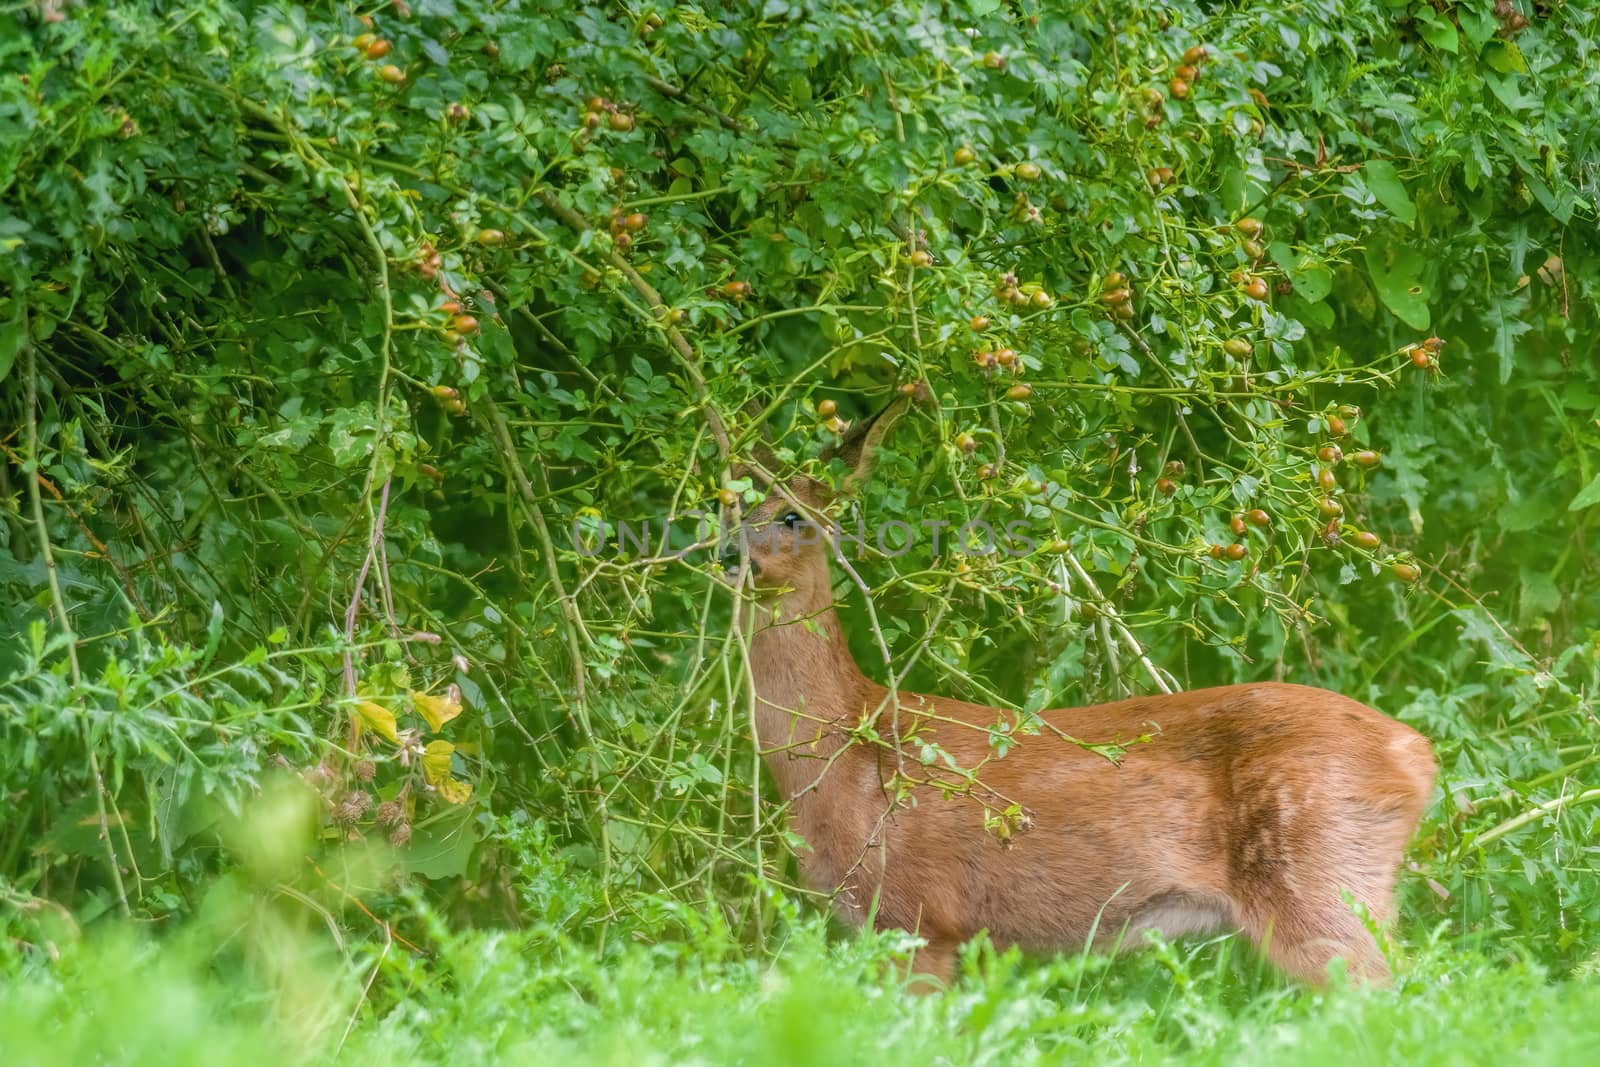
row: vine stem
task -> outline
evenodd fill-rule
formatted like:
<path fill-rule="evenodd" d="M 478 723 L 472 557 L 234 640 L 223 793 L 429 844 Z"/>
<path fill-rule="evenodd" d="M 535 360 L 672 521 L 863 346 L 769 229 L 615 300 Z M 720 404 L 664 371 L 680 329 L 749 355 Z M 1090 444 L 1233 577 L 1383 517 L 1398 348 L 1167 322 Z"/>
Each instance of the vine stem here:
<path fill-rule="evenodd" d="M 78 644 L 62 592 L 40 492 L 40 461 L 37 410 L 37 366 L 33 347 L 25 343 L 23 347 L 26 356 L 25 383 L 26 392 L 25 409 L 29 461 L 27 471 L 30 503 L 42 558 L 45 564 L 53 608 L 62 632 L 67 638 L 68 659 L 74 691 L 81 696 L 83 679 L 77 649 Z M 120 911 L 124 918 L 132 916 L 127 894 L 111 835 L 106 805 L 107 790 L 91 733 L 86 726 L 84 736 L 90 771 L 94 784 L 97 823 L 117 895 Z"/>
<path fill-rule="evenodd" d="M 1564 795 L 1538 805 L 1502 822 L 1474 839 L 1471 845 L 1479 849 L 1502 836 L 1550 814 L 1556 813 L 1566 808 L 1600 800 L 1600 788 L 1593 788 L 1580 793 Z"/>
<path fill-rule="evenodd" d="M 383 537 L 391 483 L 391 479 L 386 478 L 381 489 L 379 504 L 368 541 L 367 549 L 355 581 L 351 599 L 346 610 L 344 622 L 344 634 L 347 645 L 354 642 L 355 621 L 358 615 L 361 595 L 368 575 L 377 552 L 377 546 Z M 343 658 L 343 669 L 345 693 L 347 697 L 354 697 L 356 690 L 356 681 L 353 652 L 347 646 Z M 351 751 L 355 750 L 356 738 L 352 736 L 350 744 Z M 352 734 L 354 734 L 356 718 L 352 715 Z"/>
<path fill-rule="evenodd" d="M 1100 590 L 1087 571 L 1070 551 L 1062 553 L 1062 558 L 1078 579 L 1094 597 L 1101 615 L 1102 625 L 1108 621 L 1127 648 L 1137 659 L 1159 689 L 1165 694 L 1171 695 L 1175 690 L 1149 658 L 1144 649 Z M 1115 665 L 1114 643 L 1110 639 L 1110 635 L 1103 633 L 1103 639 Z"/>
<path fill-rule="evenodd" d="M 583 649 L 585 640 L 592 644 L 585 630 L 573 595 L 567 593 L 557 562 L 555 546 L 536 493 L 519 459 L 506 420 L 490 396 L 485 395 L 482 402 L 505 466 L 513 481 L 538 538 L 548 577 L 557 599 L 562 622 L 562 629 L 571 662 L 574 692 L 572 704 L 580 727 L 591 750 L 598 746 L 588 712 L 586 664 Z M 602 894 L 608 909 L 612 908 L 609 893 L 613 861 L 609 832 L 610 815 L 605 790 L 598 790 L 599 837 L 602 863 Z"/>

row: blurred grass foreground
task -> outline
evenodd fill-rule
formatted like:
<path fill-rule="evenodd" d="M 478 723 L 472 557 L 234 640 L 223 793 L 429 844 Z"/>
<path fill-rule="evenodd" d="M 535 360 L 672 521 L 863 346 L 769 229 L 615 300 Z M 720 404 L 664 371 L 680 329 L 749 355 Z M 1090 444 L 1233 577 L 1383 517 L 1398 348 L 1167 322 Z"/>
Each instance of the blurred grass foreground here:
<path fill-rule="evenodd" d="M 1106 1063 L 1600 1065 L 1600 6 L 1591 0 L 1309 0 L 1291 5 L 1185 0 L 1119 7 L 1094 0 L 600 2 L 417 0 L 0 0 L 0 1063 L 1102 1064 Z M 1019 728 L 990 731 L 992 761 L 1031 743 L 1036 711 L 1234 682 L 1305 682 L 1375 705 L 1433 741 L 1440 781 L 1401 873 L 1387 989 L 1290 985 L 1232 935 L 1031 959 L 974 940 L 947 991 L 911 996 L 900 976 L 912 935 L 844 929 L 798 873 L 799 840 L 753 744 L 748 651 L 697 516 L 735 521 L 763 498 L 745 463 L 838 482 L 840 438 L 900 395 L 922 398 L 838 516 L 872 531 L 891 519 L 948 535 L 854 549 L 834 591 L 855 659 L 877 680 L 1005 709 Z M 998 553 L 952 532 L 979 521 L 1029 530 L 1024 550 Z M 973 805 L 974 829 L 1009 835 L 1016 814 Z"/>

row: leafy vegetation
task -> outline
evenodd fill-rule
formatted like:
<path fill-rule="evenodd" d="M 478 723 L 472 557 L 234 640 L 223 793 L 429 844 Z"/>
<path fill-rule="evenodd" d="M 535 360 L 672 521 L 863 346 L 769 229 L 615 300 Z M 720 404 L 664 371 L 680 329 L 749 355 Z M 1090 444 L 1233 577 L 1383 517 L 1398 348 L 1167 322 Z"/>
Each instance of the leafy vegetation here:
<path fill-rule="evenodd" d="M 1595 693 L 1600 690 L 1600 185 L 1596 6 L 1584 2 L 1311 0 L 1295 5 L 896 1 L 893 5 L 191 2 L 0 4 L 0 647 L 0 1057 L 7 1061 L 290 1058 L 889 1062 L 1143 1059 L 1593 1062 L 1600 939 Z M 973 945 L 956 991 L 906 998 L 883 963 L 908 951 L 904 937 L 828 931 L 824 903 L 794 885 L 793 846 L 752 750 L 742 656 L 705 524 L 761 498 L 737 467 L 771 431 L 784 468 L 826 474 L 823 450 L 901 390 L 929 395 L 842 521 L 869 530 L 838 590 L 858 659 L 921 689 L 1029 710 L 1267 677 L 1327 686 L 1378 706 L 1434 739 L 1442 781 L 1402 883 L 1392 991 L 1287 988 L 1230 939 L 1161 946 L 1136 957 L 1025 961 Z M 978 521 L 1027 533 L 1017 552 L 952 532 Z M 889 518 L 914 527 L 908 542 L 875 536 Z"/>

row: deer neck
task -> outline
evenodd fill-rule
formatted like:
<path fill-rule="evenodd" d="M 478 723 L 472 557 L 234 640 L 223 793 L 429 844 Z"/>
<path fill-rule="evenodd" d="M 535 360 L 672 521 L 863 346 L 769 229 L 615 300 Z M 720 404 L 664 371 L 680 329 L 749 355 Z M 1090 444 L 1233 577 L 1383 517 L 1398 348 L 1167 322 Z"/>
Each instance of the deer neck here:
<path fill-rule="evenodd" d="M 849 723 L 876 704 L 875 685 L 863 675 L 851 656 L 827 584 L 822 584 L 823 596 L 792 592 L 769 602 L 755 604 L 749 656 L 756 698 L 755 727 L 759 748 L 786 801 L 815 783 L 832 758 L 845 743 Z"/>

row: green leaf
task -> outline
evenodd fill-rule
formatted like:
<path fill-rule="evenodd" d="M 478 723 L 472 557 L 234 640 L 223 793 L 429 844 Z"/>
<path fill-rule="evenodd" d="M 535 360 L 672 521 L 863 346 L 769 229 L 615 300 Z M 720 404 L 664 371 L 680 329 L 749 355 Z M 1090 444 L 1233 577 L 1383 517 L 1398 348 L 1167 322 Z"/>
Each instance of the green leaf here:
<path fill-rule="evenodd" d="M 1503 74 L 1527 72 L 1526 59 L 1515 42 L 1496 40 L 1489 43 L 1484 54 L 1485 62 L 1493 69 Z"/>
<path fill-rule="evenodd" d="M 1296 295 L 1307 302 L 1314 303 L 1324 300 L 1333 288 L 1333 272 L 1325 265 L 1305 255 L 1290 271 L 1291 277 Z M 1278 262 L 1289 262 L 1292 260 L 1284 259 Z"/>
<path fill-rule="evenodd" d="M 1405 186 L 1393 164 L 1385 160 L 1370 160 L 1364 167 L 1363 175 L 1368 188 L 1391 215 L 1400 221 L 1409 224 L 1416 219 L 1416 209 L 1407 192 Z"/>
<path fill-rule="evenodd" d="M 1568 511 L 1578 511 L 1600 503 L 1600 474 L 1597 474 L 1573 499 L 1568 506 Z"/>
<path fill-rule="evenodd" d="M 432 879 L 458 878 L 467 874 L 474 851 L 479 839 L 471 808 L 462 808 L 460 817 L 449 816 L 416 825 L 411 841 L 403 853 L 401 864 L 408 872 Z"/>
<path fill-rule="evenodd" d="M 1499 317 L 1493 336 L 1493 348 L 1498 356 L 1498 371 L 1500 384 L 1506 384 L 1510 379 L 1515 365 L 1516 340 L 1519 336 L 1532 330 L 1533 326 L 1517 317 L 1507 314 L 1507 308 L 1503 305 L 1499 310 Z"/>
<path fill-rule="evenodd" d="M 210 617 L 207 628 L 207 641 L 201 657 L 202 662 L 209 663 L 218 650 L 221 642 L 224 618 L 224 610 L 220 601 L 213 601 Z"/>
<path fill-rule="evenodd" d="M 13 367 L 16 357 L 27 340 L 28 334 L 24 301 L 19 296 L 16 300 L 15 312 L 12 319 L 0 326 L 0 382 L 4 381 Z"/>
<path fill-rule="evenodd" d="M 1388 309 L 1409 326 L 1419 331 L 1428 329 L 1432 322 L 1428 302 L 1431 293 L 1423 278 L 1428 260 L 1415 248 L 1385 239 L 1378 239 L 1364 249 L 1364 259 L 1378 295 Z"/>
<path fill-rule="evenodd" d="M 1456 54 L 1459 50 L 1459 39 L 1455 26 L 1427 6 L 1420 6 L 1413 9 L 1416 17 L 1416 25 L 1418 33 L 1431 44 L 1444 51 Z"/>
<path fill-rule="evenodd" d="M 1479 50 L 1492 38 L 1498 25 L 1488 12 L 1473 9 L 1464 4 L 1458 4 L 1454 9 L 1462 30 L 1474 50 Z"/>

